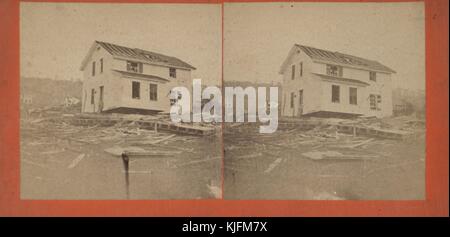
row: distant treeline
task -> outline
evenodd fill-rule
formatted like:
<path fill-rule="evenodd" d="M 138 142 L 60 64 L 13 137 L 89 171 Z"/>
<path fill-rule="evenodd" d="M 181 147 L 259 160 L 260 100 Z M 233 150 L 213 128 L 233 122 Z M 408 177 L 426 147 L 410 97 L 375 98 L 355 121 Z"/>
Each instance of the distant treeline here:
<path fill-rule="evenodd" d="M 25 77 L 20 77 L 20 94 L 22 102 L 26 99 L 29 106 L 32 107 L 40 107 L 60 105 L 64 103 L 64 99 L 67 97 L 74 97 L 81 100 L 82 86 L 82 82 L 79 80 L 56 80 L 47 78 Z"/>
<path fill-rule="evenodd" d="M 406 115 L 415 114 L 418 116 L 424 116 L 426 111 L 425 104 L 425 91 L 421 90 L 412 90 L 397 88 L 393 90 L 393 95 L 394 115 Z"/>

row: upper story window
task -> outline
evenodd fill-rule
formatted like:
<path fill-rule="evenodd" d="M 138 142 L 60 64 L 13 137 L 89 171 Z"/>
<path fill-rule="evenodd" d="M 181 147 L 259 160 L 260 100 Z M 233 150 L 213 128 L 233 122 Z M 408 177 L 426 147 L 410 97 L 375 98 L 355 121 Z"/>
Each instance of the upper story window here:
<path fill-rule="evenodd" d="M 370 80 L 372 81 L 376 81 L 376 72 L 370 72 L 369 75 Z"/>
<path fill-rule="evenodd" d="M 339 77 L 342 77 L 343 73 L 342 72 L 342 67 L 340 66 L 335 65 L 331 65 L 327 64 L 327 75 Z"/>
<path fill-rule="evenodd" d="M 169 76 L 173 78 L 176 78 L 176 69 L 174 68 L 169 68 Z"/>
<path fill-rule="evenodd" d="M 292 65 L 292 70 L 291 77 L 292 81 L 295 77 L 295 65 Z"/>
<path fill-rule="evenodd" d="M 138 73 L 142 73 L 142 63 L 135 62 L 131 61 L 127 61 L 127 71 L 132 72 Z"/>
<path fill-rule="evenodd" d="M 303 74 L 303 62 L 300 62 L 300 69 L 299 72 L 301 78 Z"/>
<path fill-rule="evenodd" d="M 94 60 L 92 63 L 92 76 L 95 76 L 95 72 L 96 64 Z"/>
<path fill-rule="evenodd" d="M 100 73 L 103 73 L 103 58 L 101 58 L 100 61 Z"/>

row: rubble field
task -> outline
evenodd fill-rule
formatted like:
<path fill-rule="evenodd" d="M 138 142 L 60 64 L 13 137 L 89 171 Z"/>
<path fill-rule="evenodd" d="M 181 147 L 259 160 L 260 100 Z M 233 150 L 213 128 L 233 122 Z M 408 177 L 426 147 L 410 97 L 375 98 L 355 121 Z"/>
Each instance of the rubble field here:
<path fill-rule="evenodd" d="M 20 127 L 21 199 L 213 199 L 222 197 L 229 199 L 325 200 L 416 200 L 425 198 L 425 121 L 412 116 L 402 116 L 382 119 L 372 118 L 343 119 L 327 118 L 281 118 L 276 132 L 271 134 L 260 134 L 258 123 L 225 123 L 222 130 L 220 124 L 185 125 L 196 129 L 215 130 L 215 135 L 199 136 L 142 127 L 143 122 L 156 121 L 168 121 L 167 115 L 77 114 L 77 109 L 45 108 L 22 113 Z M 128 170 L 124 164 L 122 154 L 129 154 Z M 88 123 L 73 123 L 79 118 L 89 119 Z M 222 171 L 224 185 L 222 194 Z M 222 161 L 222 146 L 225 157 Z"/>
<path fill-rule="evenodd" d="M 21 160 L 21 199 L 189 199 L 213 199 L 221 197 L 221 154 L 221 137 L 216 135 L 210 136 L 193 136 L 146 129 L 142 129 L 137 123 L 143 119 L 150 119 L 159 120 L 163 118 L 157 116 L 129 115 L 108 115 L 116 118 L 121 117 L 123 121 L 110 126 L 98 124 L 80 126 L 70 123 L 72 117 L 79 116 L 71 113 L 65 114 L 49 111 L 39 111 L 38 116 L 32 114 L 21 120 L 20 128 L 21 142 L 20 146 Z M 129 175 L 128 196 L 125 177 L 126 172 L 123 161 L 119 155 L 124 152 L 130 154 L 128 174 Z"/>
<path fill-rule="evenodd" d="M 257 124 L 227 124 L 224 129 L 225 158 L 224 163 L 224 195 L 226 199 L 270 199 L 293 200 L 297 199 L 308 200 L 372 200 L 425 199 L 425 122 L 412 116 L 403 116 L 383 119 L 370 118 L 348 119 L 316 118 L 294 119 L 283 119 L 278 129 L 274 134 L 259 134 Z M 346 125 L 375 130 L 379 130 L 403 135 L 401 139 L 388 139 L 384 137 L 343 133 L 338 128 L 342 125 Z"/>

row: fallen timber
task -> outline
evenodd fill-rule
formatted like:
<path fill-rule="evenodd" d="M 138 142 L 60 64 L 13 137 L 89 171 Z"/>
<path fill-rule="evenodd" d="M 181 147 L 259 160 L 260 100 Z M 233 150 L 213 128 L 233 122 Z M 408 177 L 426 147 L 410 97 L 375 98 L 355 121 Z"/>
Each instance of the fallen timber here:
<path fill-rule="evenodd" d="M 309 130 L 315 128 L 315 127 L 323 125 L 323 123 L 319 121 L 309 121 L 305 120 L 307 121 L 280 121 L 278 124 L 278 128 L 284 130 L 294 129 L 305 130 Z"/>
<path fill-rule="evenodd" d="M 353 124 L 328 123 L 323 121 L 298 120 L 298 121 L 292 120 L 294 121 L 283 121 L 279 123 L 278 127 L 285 130 L 290 129 L 309 130 L 319 126 L 331 126 L 335 128 L 337 132 L 347 134 L 351 134 L 355 136 L 365 136 L 382 138 L 389 139 L 396 139 L 400 140 L 408 137 L 412 134 L 408 132 L 400 130 L 384 129 L 369 127 Z"/>
<path fill-rule="evenodd" d="M 151 130 L 172 132 L 182 134 L 190 135 L 205 136 L 214 135 L 217 129 L 213 127 L 205 127 L 191 124 L 175 123 L 165 121 L 151 120 L 140 120 L 124 118 L 115 118 L 104 116 L 87 117 L 75 116 L 72 117 L 68 117 L 58 118 L 58 119 L 71 124 L 79 126 L 90 126 L 94 125 L 107 126 L 113 126 L 119 123 L 135 123 L 139 128 Z"/>
<path fill-rule="evenodd" d="M 383 138 L 390 139 L 403 139 L 409 136 L 411 134 L 409 133 L 404 131 L 394 130 L 381 129 L 365 127 L 360 126 L 348 125 L 336 125 L 337 128 L 339 132 L 344 133 L 356 135 L 370 136 Z"/>

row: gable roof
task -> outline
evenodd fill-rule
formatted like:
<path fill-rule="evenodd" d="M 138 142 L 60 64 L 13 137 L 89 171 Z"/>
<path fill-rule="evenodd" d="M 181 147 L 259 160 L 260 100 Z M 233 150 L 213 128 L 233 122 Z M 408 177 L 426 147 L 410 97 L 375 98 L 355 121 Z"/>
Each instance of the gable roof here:
<path fill-rule="evenodd" d="M 196 68 L 185 62 L 175 57 L 165 55 L 146 50 L 136 48 L 132 48 L 118 45 L 110 43 L 99 41 L 95 41 L 95 42 L 82 64 L 80 69 L 83 70 L 88 59 L 92 53 L 94 48 L 97 44 L 104 48 L 108 52 L 112 55 L 116 57 L 139 61 L 141 62 L 158 65 L 169 66 L 188 69 L 191 70 L 191 69 L 195 70 Z"/>
<path fill-rule="evenodd" d="M 358 68 L 367 70 L 378 71 L 389 73 L 394 73 L 396 72 L 392 69 L 374 60 L 367 59 L 343 53 L 320 49 L 308 46 L 303 45 L 295 44 L 294 48 L 295 47 L 300 49 L 308 55 L 312 60 L 316 62 L 320 62 L 336 64 L 344 66 Z"/>

